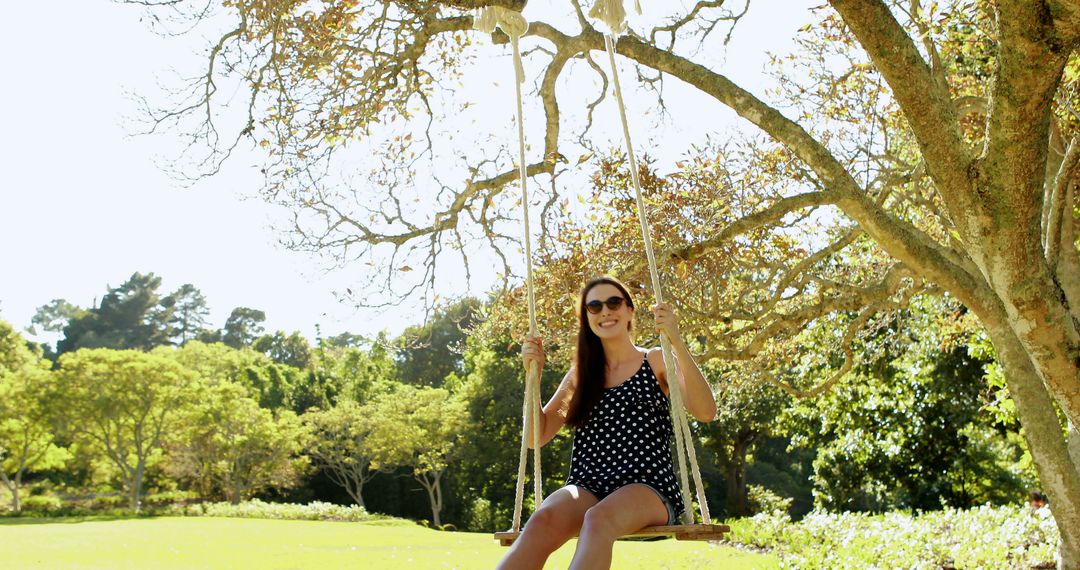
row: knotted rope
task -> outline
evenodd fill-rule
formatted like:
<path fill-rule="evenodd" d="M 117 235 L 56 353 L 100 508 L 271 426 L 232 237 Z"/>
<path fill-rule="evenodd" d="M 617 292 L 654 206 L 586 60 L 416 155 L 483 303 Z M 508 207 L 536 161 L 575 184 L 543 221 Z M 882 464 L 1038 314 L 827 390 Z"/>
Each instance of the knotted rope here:
<path fill-rule="evenodd" d="M 635 189 L 637 212 L 647 256 L 656 303 L 663 303 L 663 295 L 648 223 L 646 206 L 643 200 L 638 171 L 627 120 L 625 106 L 615 60 L 615 49 L 616 37 L 627 31 L 626 14 L 622 0 L 598 0 L 590 12 L 590 16 L 601 20 L 612 32 L 605 35 L 605 47 L 608 55 L 629 164 L 632 183 Z M 660 337 L 663 358 L 668 375 L 668 383 L 671 402 L 671 412 L 676 441 L 676 451 L 680 472 L 680 481 L 684 505 L 684 522 L 692 525 L 693 519 L 685 455 L 689 461 L 697 492 L 697 496 L 703 522 L 710 525 L 711 520 L 706 499 L 682 395 L 682 389 L 679 383 L 669 338 L 663 332 Z M 635 0 L 636 9 L 640 14 L 640 7 Z"/>
<path fill-rule="evenodd" d="M 523 109 L 521 85 L 526 80 L 519 47 L 519 38 L 528 31 L 529 23 L 519 12 L 498 6 L 490 6 L 475 10 L 473 28 L 490 34 L 498 27 L 509 36 L 512 46 L 515 71 L 516 108 L 519 146 L 518 164 L 520 181 L 526 268 L 526 280 L 530 337 L 538 336 L 536 317 L 536 305 L 533 282 L 532 251 L 531 244 L 527 188 L 527 168 L 525 158 L 525 139 L 523 123 Z M 512 529 L 515 533 L 519 531 L 523 504 L 528 447 L 528 427 L 532 426 L 534 457 L 534 496 L 536 508 L 543 502 L 540 438 L 540 385 L 539 370 L 535 362 L 531 363 L 526 375 L 525 392 L 523 403 L 523 426 Z"/>

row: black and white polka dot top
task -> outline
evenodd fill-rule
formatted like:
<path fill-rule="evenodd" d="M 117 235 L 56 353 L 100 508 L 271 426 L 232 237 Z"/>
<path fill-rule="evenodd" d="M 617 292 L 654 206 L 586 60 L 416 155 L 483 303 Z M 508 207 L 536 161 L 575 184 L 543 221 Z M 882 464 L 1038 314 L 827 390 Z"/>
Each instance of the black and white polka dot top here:
<path fill-rule="evenodd" d="M 633 483 L 644 483 L 663 494 L 674 508 L 677 518 L 683 511 L 682 496 L 675 478 L 671 452 L 673 434 L 668 397 L 663 392 L 647 358 L 643 358 L 643 363 L 635 374 L 619 385 L 604 389 L 601 400 L 597 403 L 585 425 L 574 432 L 570 471 L 566 484 L 583 487 L 601 499 L 623 486 Z"/>

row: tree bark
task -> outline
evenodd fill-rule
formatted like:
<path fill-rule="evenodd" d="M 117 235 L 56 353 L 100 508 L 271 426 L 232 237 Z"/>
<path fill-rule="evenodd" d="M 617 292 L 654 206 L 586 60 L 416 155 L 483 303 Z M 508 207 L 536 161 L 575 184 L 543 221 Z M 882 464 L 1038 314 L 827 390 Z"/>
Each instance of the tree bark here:
<path fill-rule="evenodd" d="M 1074 466 L 1080 472 L 1080 429 L 1077 428 L 1076 424 L 1069 422 L 1067 439 L 1068 445 L 1069 455 Z"/>
<path fill-rule="evenodd" d="M 1051 398 L 1023 346 L 1009 328 L 984 322 L 991 337 L 1000 362 L 1003 366 L 1008 390 L 1016 405 L 1016 409 L 1043 488 L 1050 500 L 1050 507 L 1061 536 L 1061 568 L 1080 569 L 1080 474 L 1070 452 L 1076 448 L 1075 442 L 1067 443 Z"/>

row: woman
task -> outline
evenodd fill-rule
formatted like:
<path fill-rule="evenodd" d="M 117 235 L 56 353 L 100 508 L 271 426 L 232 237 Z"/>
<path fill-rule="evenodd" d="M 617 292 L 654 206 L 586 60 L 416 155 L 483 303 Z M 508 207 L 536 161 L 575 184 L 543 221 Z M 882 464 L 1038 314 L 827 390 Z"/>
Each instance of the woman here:
<path fill-rule="evenodd" d="M 647 526 L 673 524 L 682 511 L 683 500 L 675 480 L 670 447 L 673 434 L 667 397 L 669 376 L 659 348 L 648 350 L 635 346 L 631 338 L 635 309 L 627 288 L 613 277 L 600 277 L 587 283 L 580 294 L 579 327 L 575 362 L 540 415 L 541 446 L 548 442 L 567 424 L 575 428 L 570 474 L 566 485 L 548 496 L 528 521 L 522 533 L 499 565 L 499 569 L 541 569 L 550 554 L 576 534 L 580 538 L 570 569 L 610 568 L 613 542 L 619 537 Z M 702 423 L 713 420 L 717 411 L 714 396 L 679 333 L 676 316 L 665 303 L 652 307 L 657 329 L 669 338 L 677 364 L 674 376 L 680 384 L 687 410 Z M 522 354 L 526 371 L 533 360 L 542 369 L 545 360 L 541 338 L 529 337 L 523 345 Z"/>

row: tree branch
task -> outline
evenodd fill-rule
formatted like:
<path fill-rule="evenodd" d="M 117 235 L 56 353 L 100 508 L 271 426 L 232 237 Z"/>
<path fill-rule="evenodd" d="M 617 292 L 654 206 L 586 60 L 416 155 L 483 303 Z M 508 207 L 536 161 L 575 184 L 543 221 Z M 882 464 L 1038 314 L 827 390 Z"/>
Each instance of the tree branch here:
<path fill-rule="evenodd" d="M 942 83 L 944 76 L 936 76 L 919 53 L 910 37 L 893 15 L 886 4 L 880 0 L 832 0 L 831 3 L 855 35 L 877 69 L 886 80 L 914 133 L 929 173 L 937 184 L 951 211 L 962 211 L 970 206 L 966 193 L 969 186 L 967 167 L 972 161 L 960 130 L 957 114 L 952 102 L 948 85 Z"/>

